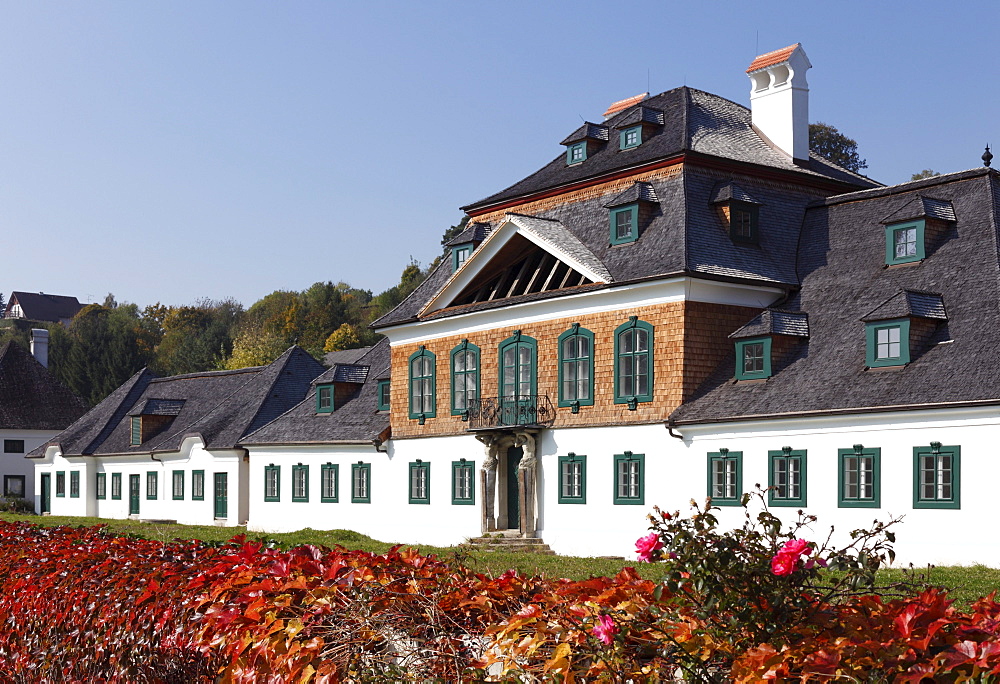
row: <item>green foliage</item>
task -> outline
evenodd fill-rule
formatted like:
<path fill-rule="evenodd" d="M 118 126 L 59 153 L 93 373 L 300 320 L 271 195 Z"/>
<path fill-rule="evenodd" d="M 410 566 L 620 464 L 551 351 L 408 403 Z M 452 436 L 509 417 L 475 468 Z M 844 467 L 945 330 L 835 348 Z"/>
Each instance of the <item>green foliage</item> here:
<path fill-rule="evenodd" d="M 231 355 L 235 329 L 244 314 L 242 305 L 235 300 L 227 299 L 222 301 L 201 300 L 193 306 L 170 307 L 163 318 L 162 326 L 164 333 L 156 350 L 153 368 L 162 375 L 174 375 L 218 369 L 224 359 Z"/>
<path fill-rule="evenodd" d="M 325 352 L 332 352 L 358 348 L 362 346 L 357 329 L 349 323 L 345 323 L 327 337 L 323 350 Z"/>
<path fill-rule="evenodd" d="M 929 169 L 924 169 L 917 173 L 911 175 L 910 181 L 915 181 L 933 177 L 940 175 L 940 173 L 928 168 Z"/>
<path fill-rule="evenodd" d="M 280 356 L 287 348 L 282 336 L 272 331 L 263 329 L 261 325 L 244 324 L 239 329 L 233 342 L 232 354 L 222 362 L 221 367 L 226 370 L 234 370 L 242 368 L 267 365 Z"/>
<path fill-rule="evenodd" d="M 462 217 L 459 223 L 448 228 L 441 237 L 441 245 L 444 246 L 455 237 L 464 231 L 467 226 L 470 219 L 468 215 Z"/>
<path fill-rule="evenodd" d="M 843 134 L 835 127 L 822 122 L 818 122 L 809 125 L 809 131 L 810 149 L 830 161 L 844 168 L 854 172 L 867 168 L 867 161 L 859 156 L 857 142 Z"/>

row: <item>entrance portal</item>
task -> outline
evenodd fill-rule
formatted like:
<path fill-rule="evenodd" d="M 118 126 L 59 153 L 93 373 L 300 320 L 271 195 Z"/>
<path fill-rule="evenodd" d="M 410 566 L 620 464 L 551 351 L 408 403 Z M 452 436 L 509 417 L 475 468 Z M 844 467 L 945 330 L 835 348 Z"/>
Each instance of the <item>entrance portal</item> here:
<path fill-rule="evenodd" d="M 522 447 L 508 447 L 506 455 L 506 478 L 507 522 L 508 529 L 518 529 L 520 525 L 520 504 L 518 474 L 518 469 L 524 454 Z"/>

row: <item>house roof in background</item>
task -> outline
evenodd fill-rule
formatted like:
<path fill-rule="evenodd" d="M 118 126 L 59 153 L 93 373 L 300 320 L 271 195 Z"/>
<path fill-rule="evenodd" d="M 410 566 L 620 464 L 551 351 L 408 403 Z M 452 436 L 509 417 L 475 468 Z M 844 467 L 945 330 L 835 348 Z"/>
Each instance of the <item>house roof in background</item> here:
<path fill-rule="evenodd" d="M 35 430 L 63 430 L 86 413 L 86 403 L 59 381 L 25 349 L 12 340 L 0 347 L 0 429 Z"/>
<path fill-rule="evenodd" d="M 8 316 L 15 303 L 20 306 L 24 319 L 40 321 L 59 322 L 64 319 L 72 319 L 83 307 L 76 297 L 19 291 L 13 291 L 10 296 L 4 315 Z"/>

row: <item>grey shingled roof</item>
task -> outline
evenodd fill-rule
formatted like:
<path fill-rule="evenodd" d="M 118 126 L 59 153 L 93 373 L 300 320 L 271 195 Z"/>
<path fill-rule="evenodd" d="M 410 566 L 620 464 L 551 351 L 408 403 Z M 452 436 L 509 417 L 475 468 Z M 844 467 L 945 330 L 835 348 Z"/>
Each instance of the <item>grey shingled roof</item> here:
<path fill-rule="evenodd" d="M 658 125 L 664 125 L 664 114 L 662 111 L 648 107 L 646 103 L 628 108 L 622 114 L 615 118 L 614 128 L 620 129 L 644 123 L 648 123 Z"/>
<path fill-rule="evenodd" d="M 316 413 L 315 390 L 306 396 L 302 401 L 275 420 L 248 436 L 241 442 L 245 445 L 296 444 L 314 444 L 347 442 L 356 443 L 370 443 L 386 431 L 389 426 L 388 412 L 377 412 L 378 377 L 388 377 L 390 361 L 388 340 L 383 339 L 370 350 L 359 362 L 371 369 L 364 384 L 360 386 L 330 413 Z M 333 381 L 335 369 L 331 369 L 315 379 L 315 385 Z"/>
<path fill-rule="evenodd" d="M 861 320 L 866 322 L 908 317 L 915 317 L 940 320 L 947 320 L 943 299 L 940 294 L 902 290 L 877 307 L 863 316 Z"/>
<path fill-rule="evenodd" d="M 931 198 L 916 193 L 906 204 L 882 219 L 881 223 L 886 224 L 920 218 L 931 218 L 951 222 L 956 222 L 955 211 L 950 201 Z"/>
<path fill-rule="evenodd" d="M 489 235 L 490 227 L 488 223 L 479 222 L 475 222 L 470 224 L 459 234 L 446 243 L 446 246 L 450 247 L 462 244 L 477 242 L 482 242 Z"/>
<path fill-rule="evenodd" d="M 713 189 L 711 194 L 710 203 L 716 204 L 733 201 L 738 201 L 753 204 L 762 204 L 741 187 L 732 181 L 720 181 Z"/>
<path fill-rule="evenodd" d="M 681 423 L 720 421 L 798 413 L 1000 401 L 1000 346 L 995 343 L 995 332 L 1000 326 L 1000 261 L 998 257 L 998 215 L 1000 211 L 1000 174 L 993 170 L 978 169 L 866 192 L 828 198 L 809 209 L 804 222 L 798 266 L 803 285 L 786 307 L 809 313 L 810 336 L 786 357 L 776 361 L 773 377 L 762 383 L 734 382 L 734 356 L 721 365 L 690 401 L 675 411 L 672 418 Z M 885 268 L 885 230 L 881 219 L 902 209 L 924 188 L 934 188 L 930 195 L 952 203 L 958 223 L 928 250 L 927 257 L 916 266 Z M 865 369 L 865 323 L 860 319 L 891 301 L 899 312 L 918 312 L 939 322 L 931 338 L 912 354 L 909 365 L 889 370 Z M 947 322 L 943 321 L 943 302 L 947 302 Z"/>
<path fill-rule="evenodd" d="M 60 322 L 61 319 L 72 319 L 83 307 L 76 297 L 29 292 L 14 291 L 8 300 L 7 311 L 9 311 L 15 302 L 20 305 L 24 318 L 37 321 Z"/>
<path fill-rule="evenodd" d="M 296 404 L 309 389 L 312 379 L 324 371 L 323 367 L 301 348 L 292 347 L 269 365 L 230 371 L 205 372 L 158 378 L 144 369 L 49 443 L 59 443 L 65 455 L 104 455 L 177 451 L 186 435 L 200 435 L 208 449 L 233 449 L 243 436 L 271 421 Z M 131 445 L 130 416 L 150 406 L 168 406 L 182 401 L 183 405 L 165 430 L 137 446 Z M 44 446 L 32 452 L 32 456 L 41 456 Z"/>
<path fill-rule="evenodd" d="M 344 363 L 349 364 L 354 363 L 368 352 L 372 346 L 366 346 L 358 348 L 325 353 L 323 361 L 327 367 L 331 367 L 339 363 Z"/>
<path fill-rule="evenodd" d="M 586 266 L 604 282 L 613 282 L 613 277 L 601 260 L 589 249 L 571 232 L 557 220 L 539 218 L 517 214 L 508 214 L 507 219 L 518 226 L 520 232 L 530 234 L 576 260 Z"/>
<path fill-rule="evenodd" d="M 139 405 L 129 412 L 129 416 L 154 415 L 161 415 L 178 416 L 184 405 L 184 400 L 150 399 L 142 400 Z"/>
<path fill-rule="evenodd" d="M 609 141 L 609 130 L 607 126 L 603 124 L 597 124 L 590 122 L 585 122 L 582 126 L 565 138 L 560 144 L 564 145 L 568 145 L 586 140 L 605 141 Z"/>
<path fill-rule="evenodd" d="M 768 335 L 782 335 L 809 338 L 808 316 L 804 313 L 771 309 L 767 309 L 728 337 L 732 339 L 740 339 Z"/>
<path fill-rule="evenodd" d="M 628 189 L 615 197 L 609 202 L 604 205 L 606 209 L 636 202 L 658 203 L 655 190 L 651 184 L 647 182 L 635 182 Z"/>
<path fill-rule="evenodd" d="M 369 370 L 368 365 L 350 364 L 338 364 L 331 369 L 333 372 L 332 380 L 335 382 L 347 382 L 360 384 L 364 382 L 367 377 Z"/>
<path fill-rule="evenodd" d="M 85 403 L 57 379 L 26 350 L 15 342 L 9 341 L 0 348 L 0 429 L 25 430 L 63 430 L 87 411 Z"/>

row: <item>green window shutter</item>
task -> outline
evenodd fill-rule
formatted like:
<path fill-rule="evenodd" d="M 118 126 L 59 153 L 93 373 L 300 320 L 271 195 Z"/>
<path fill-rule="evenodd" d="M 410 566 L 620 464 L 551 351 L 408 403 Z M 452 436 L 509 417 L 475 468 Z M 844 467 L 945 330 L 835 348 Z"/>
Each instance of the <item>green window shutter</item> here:
<path fill-rule="evenodd" d="M 635 242 L 638 238 L 639 231 L 638 226 L 639 208 L 637 203 L 609 209 L 609 220 L 610 236 L 609 240 L 611 245 L 620 245 Z"/>
<path fill-rule="evenodd" d="M 558 457 L 559 478 L 558 504 L 586 504 L 586 474 L 587 456 L 570 452 L 565 456 Z"/>
<path fill-rule="evenodd" d="M 204 501 L 205 470 L 192 470 L 191 487 L 191 499 L 197 501 Z"/>
<path fill-rule="evenodd" d="M 859 443 L 850 449 L 838 449 L 838 506 L 844 508 L 880 508 L 880 448 L 865 448 Z"/>
<path fill-rule="evenodd" d="M 644 454 L 635 454 L 627 450 L 623 454 L 615 454 L 614 459 L 614 495 L 613 504 L 618 505 L 644 505 Z"/>
<path fill-rule="evenodd" d="M 771 349 L 772 341 L 770 336 L 736 341 L 736 380 L 744 380 L 766 378 L 770 377 L 772 373 L 771 364 Z"/>
<path fill-rule="evenodd" d="M 478 346 L 464 340 L 451 351 L 451 415 L 467 415 L 471 404 L 479 399 L 480 377 L 480 350 Z"/>
<path fill-rule="evenodd" d="M 410 355 L 408 362 L 409 368 L 409 418 L 422 421 L 427 418 L 432 418 L 436 416 L 436 356 L 422 345 L 417 351 Z"/>
<path fill-rule="evenodd" d="M 264 467 L 264 502 L 275 502 L 280 501 L 280 466 L 270 464 Z"/>
<path fill-rule="evenodd" d="M 339 500 L 339 464 L 328 463 L 321 465 L 321 503 L 337 503 Z"/>
<path fill-rule="evenodd" d="M 877 367 L 900 366 L 910 362 L 910 354 L 909 333 L 910 323 L 909 319 L 895 319 L 895 320 L 871 322 L 866 323 L 866 365 L 871 368 Z"/>
<path fill-rule="evenodd" d="M 913 447 L 913 482 L 914 486 L 913 505 L 914 509 L 961 509 L 961 448 L 957 446 L 942 446 L 940 442 L 931 442 L 930 447 Z"/>
<path fill-rule="evenodd" d="M 172 500 L 184 500 L 184 470 L 174 470 L 172 473 Z"/>
<path fill-rule="evenodd" d="M 559 399 L 558 406 L 574 408 L 574 413 L 581 406 L 592 406 L 594 402 L 594 336 L 592 332 L 575 323 L 571 328 L 561 334 L 558 339 L 559 364 L 558 369 Z"/>
<path fill-rule="evenodd" d="M 70 471 L 70 498 L 80 498 L 80 471 Z"/>
<path fill-rule="evenodd" d="M 147 500 L 156 500 L 158 497 L 158 473 L 154 471 L 147 471 L 147 492 L 146 496 Z"/>
<path fill-rule="evenodd" d="M 640 146 L 642 142 L 642 128 L 641 125 L 625 129 L 620 132 L 620 149 L 623 150 L 629 149 Z"/>
<path fill-rule="evenodd" d="M 378 383 L 378 403 L 377 410 L 382 411 L 388 411 L 390 407 L 390 380 L 380 380 Z"/>
<path fill-rule="evenodd" d="M 351 485 L 352 499 L 352 503 L 371 503 L 370 490 L 371 483 L 370 478 L 371 463 L 358 462 L 357 464 L 352 464 L 352 480 Z"/>
<path fill-rule="evenodd" d="M 101 500 L 106 500 L 106 473 L 96 473 L 96 499 Z"/>
<path fill-rule="evenodd" d="M 409 504 L 430 504 L 429 476 L 430 470 L 430 463 L 419 459 L 409 464 Z"/>
<path fill-rule="evenodd" d="M 111 480 L 111 496 L 112 500 L 122 500 L 122 473 L 112 473 Z"/>
<path fill-rule="evenodd" d="M 654 347 L 654 329 L 652 325 L 631 316 L 629 321 L 617 327 L 614 334 L 615 380 L 615 404 L 629 404 L 630 408 L 640 402 L 649 402 L 653 399 L 654 365 L 653 353 Z"/>
<path fill-rule="evenodd" d="M 131 419 L 131 445 L 136 446 L 142 444 L 141 427 L 141 417 L 137 416 L 133 416 Z"/>
<path fill-rule="evenodd" d="M 330 383 L 328 384 L 319 384 L 316 388 L 316 399 L 317 403 L 316 408 L 316 413 L 330 413 L 335 410 L 334 393 L 334 385 Z"/>
<path fill-rule="evenodd" d="M 768 491 L 769 505 L 776 506 L 799 506 L 803 507 L 807 505 L 807 450 L 793 450 L 786 446 L 781 450 L 769 451 Z"/>
<path fill-rule="evenodd" d="M 464 458 L 460 460 L 452 462 L 452 505 L 473 505 L 475 502 L 475 466 L 474 461 L 468 461 Z"/>
<path fill-rule="evenodd" d="M 910 263 L 923 260 L 925 256 L 925 221 L 922 219 L 914 221 L 887 225 L 885 229 L 886 246 L 885 261 L 887 265 Z"/>
<path fill-rule="evenodd" d="M 712 500 L 712 504 L 719 506 L 737 506 L 742 505 L 743 486 L 742 481 L 742 452 L 725 449 L 721 449 L 717 452 L 708 453 L 707 494 Z"/>
<path fill-rule="evenodd" d="M 292 502 L 309 502 L 309 466 L 300 463 L 292 466 Z"/>

